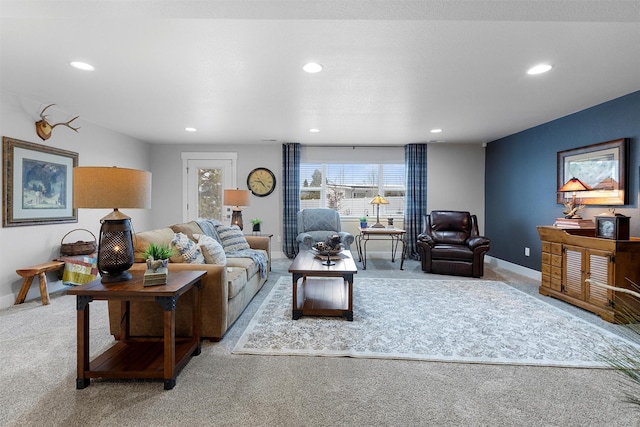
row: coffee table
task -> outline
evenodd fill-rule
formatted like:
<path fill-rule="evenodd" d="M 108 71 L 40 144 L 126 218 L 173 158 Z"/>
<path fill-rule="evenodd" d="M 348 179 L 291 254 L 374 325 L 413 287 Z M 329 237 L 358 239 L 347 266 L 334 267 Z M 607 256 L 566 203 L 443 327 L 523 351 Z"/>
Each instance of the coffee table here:
<path fill-rule="evenodd" d="M 90 378 L 155 379 L 164 379 L 164 390 L 170 390 L 175 386 L 177 374 L 186 364 L 192 355 L 200 355 L 201 296 L 201 278 L 206 275 L 206 271 L 173 271 L 169 273 L 166 285 L 143 286 L 143 271 L 131 271 L 132 279 L 125 282 L 103 284 L 100 279 L 68 290 L 66 294 L 77 295 L 77 374 L 76 389 L 83 389 L 90 384 Z M 120 341 L 89 362 L 90 349 L 89 304 L 95 300 L 112 300 L 121 301 L 122 307 L 121 332 Z M 136 339 L 130 336 L 130 301 L 154 301 L 162 307 L 164 320 L 164 337 Z M 178 298 L 189 291 L 194 291 L 193 305 L 192 336 L 175 338 L 175 309 Z"/>
<path fill-rule="evenodd" d="M 350 251 L 344 250 L 330 258 L 334 265 L 325 265 L 327 256 L 319 257 L 315 251 L 300 251 L 288 270 L 292 275 L 292 317 L 295 321 L 304 315 L 329 316 L 341 316 L 350 321 L 353 321 L 353 277 L 357 272 L 357 268 Z"/>

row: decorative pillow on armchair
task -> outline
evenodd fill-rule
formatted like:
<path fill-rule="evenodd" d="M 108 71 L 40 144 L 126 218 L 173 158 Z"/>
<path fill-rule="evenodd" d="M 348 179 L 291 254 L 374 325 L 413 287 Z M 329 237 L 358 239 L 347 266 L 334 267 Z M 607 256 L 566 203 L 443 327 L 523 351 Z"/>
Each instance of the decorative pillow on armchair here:
<path fill-rule="evenodd" d="M 197 239 L 197 243 L 200 247 L 206 263 L 211 264 L 226 265 L 226 255 L 224 249 L 220 243 L 215 239 L 207 235 L 203 234 L 193 234 L 194 238 Z"/>
<path fill-rule="evenodd" d="M 223 225 L 216 226 L 216 229 L 221 241 L 225 252 L 233 252 L 248 249 L 250 249 L 250 245 L 248 243 L 241 230 L 236 226 L 231 227 Z"/>
<path fill-rule="evenodd" d="M 198 245 L 184 234 L 180 232 L 175 234 L 173 239 L 171 242 L 172 245 L 180 255 L 179 256 L 180 260 L 176 262 L 184 262 L 196 264 L 204 264 L 205 262 L 203 255 Z M 173 256 L 172 261 L 176 260 Z"/>

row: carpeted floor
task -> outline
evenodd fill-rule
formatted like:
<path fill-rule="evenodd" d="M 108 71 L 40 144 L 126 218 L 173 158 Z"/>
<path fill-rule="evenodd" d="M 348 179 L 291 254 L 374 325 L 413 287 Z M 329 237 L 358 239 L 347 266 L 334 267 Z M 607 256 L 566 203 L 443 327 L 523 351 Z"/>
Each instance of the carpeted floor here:
<path fill-rule="evenodd" d="M 619 374 L 606 369 L 592 369 L 468 363 L 448 363 L 390 359 L 241 355 L 232 354 L 232 350 L 256 312 L 280 277 L 291 277 L 287 272 L 291 260 L 275 260 L 269 280 L 219 343 L 203 342 L 201 355 L 192 358 L 179 375 L 174 390 L 164 391 L 162 381 L 93 380 L 85 390 L 76 390 L 76 320 L 75 297 L 52 294 L 51 305 L 43 307 L 38 299 L 0 311 L 0 382 L 0 425 L 5 426 L 234 426 L 466 426 L 559 426 L 596 426 L 619 427 L 640 426 L 638 410 L 625 402 Z M 487 265 L 484 279 L 503 282 L 535 298 L 569 312 L 592 324 L 615 333 L 625 332 L 620 326 L 608 324 L 597 317 L 560 301 L 538 295 L 536 281 Z M 400 278 L 430 280 L 467 279 L 421 273 L 418 262 L 406 261 L 404 271 L 398 271 L 398 263 L 373 259 L 357 274 L 356 283 L 369 278 Z M 91 302 L 91 353 L 95 355 L 114 342 L 108 333 L 106 302 Z"/>
<path fill-rule="evenodd" d="M 640 348 L 628 341 L 500 282 L 481 280 L 428 280 L 393 278 L 380 279 L 368 278 L 358 280 L 354 285 L 354 322 L 338 317 L 303 316 L 299 321 L 291 319 L 291 278 L 282 277 L 264 301 L 235 347 L 233 354 L 340 356 L 435 361 L 577 367 L 607 367 L 601 356 L 611 352 L 611 348 Z"/>

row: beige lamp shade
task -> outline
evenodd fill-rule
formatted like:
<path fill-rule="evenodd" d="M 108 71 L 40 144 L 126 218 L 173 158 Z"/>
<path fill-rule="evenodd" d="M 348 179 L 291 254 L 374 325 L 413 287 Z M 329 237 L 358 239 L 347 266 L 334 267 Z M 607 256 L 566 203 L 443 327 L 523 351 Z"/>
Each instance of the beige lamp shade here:
<path fill-rule="evenodd" d="M 249 206 L 249 198 L 250 194 L 249 190 L 231 189 L 224 189 L 224 204 L 227 206 Z"/>
<path fill-rule="evenodd" d="M 113 209 L 126 208 L 151 208 L 151 182 L 152 174 L 148 171 L 114 167 L 75 167 L 73 175 L 73 208 L 109 208 Z"/>
<path fill-rule="evenodd" d="M 389 202 L 383 197 L 379 195 L 375 196 L 370 202 L 370 204 L 378 205 L 383 204 L 389 204 Z"/>
<path fill-rule="evenodd" d="M 557 192 L 568 192 L 587 191 L 591 191 L 592 188 L 577 178 L 573 177 L 565 183 Z"/>

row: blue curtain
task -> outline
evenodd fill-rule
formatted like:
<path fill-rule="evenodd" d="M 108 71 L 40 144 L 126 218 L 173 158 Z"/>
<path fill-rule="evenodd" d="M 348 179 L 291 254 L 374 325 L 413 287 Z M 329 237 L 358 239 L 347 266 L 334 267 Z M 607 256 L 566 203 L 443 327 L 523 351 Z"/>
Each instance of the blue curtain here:
<path fill-rule="evenodd" d="M 300 143 L 286 143 L 282 145 L 283 205 L 283 251 L 288 258 L 294 258 L 298 251 L 298 245 L 296 244 L 297 230 L 297 213 L 300 209 L 300 169 L 301 147 Z"/>
<path fill-rule="evenodd" d="M 417 237 L 422 231 L 422 215 L 426 214 L 427 198 L 427 144 L 409 144 L 405 146 L 405 165 L 406 177 L 405 181 L 406 185 L 404 226 L 406 231 L 407 247 L 407 258 L 414 259 L 419 259 L 419 253 L 417 247 Z"/>

